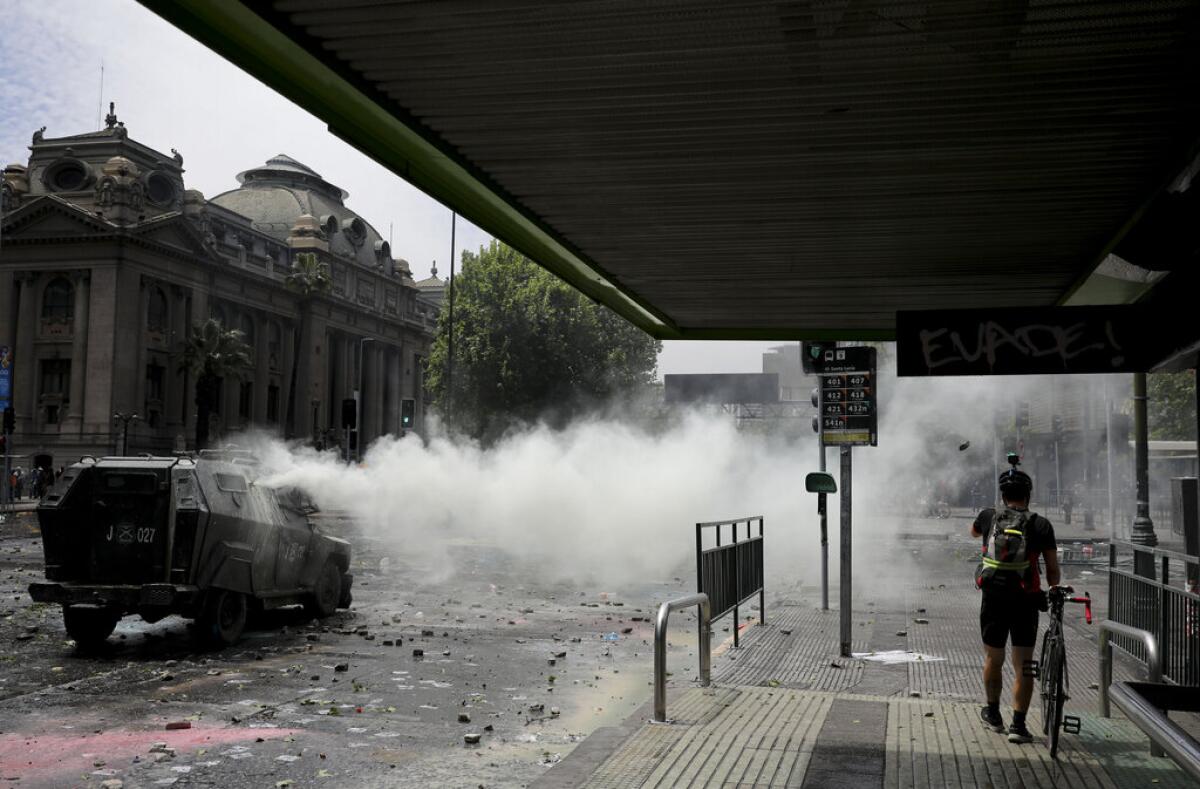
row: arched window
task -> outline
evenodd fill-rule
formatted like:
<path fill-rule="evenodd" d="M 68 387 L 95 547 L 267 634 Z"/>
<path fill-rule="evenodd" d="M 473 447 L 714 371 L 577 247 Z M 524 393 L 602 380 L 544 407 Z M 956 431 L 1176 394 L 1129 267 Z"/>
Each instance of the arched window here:
<path fill-rule="evenodd" d="M 278 322 L 273 320 L 268 323 L 268 359 L 271 369 L 278 369 L 282 345 L 281 342 L 282 338 L 280 326 Z"/>
<path fill-rule="evenodd" d="M 73 319 L 74 297 L 74 288 L 66 278 L 60 277 L 54 279 L 47 285 L 43 295 L 42 318 L 55 321 L 67 321 Z"/>
<path fill-rule="evenodd" d="M 168 308 L 167 299 L 161 287 L 153 286 L 149 295 L 147 313 L 147 326 L 150 331 L 161 332 L 166 331 L 168 324 Z"/>
<path fill-rule="evenodd" d="M 253 348 L 255 343 L 255 324 L 252 316 L 247 313 L 242 313 L 240 317 L 239 328 L 243 335 L 243 341 Z"/>

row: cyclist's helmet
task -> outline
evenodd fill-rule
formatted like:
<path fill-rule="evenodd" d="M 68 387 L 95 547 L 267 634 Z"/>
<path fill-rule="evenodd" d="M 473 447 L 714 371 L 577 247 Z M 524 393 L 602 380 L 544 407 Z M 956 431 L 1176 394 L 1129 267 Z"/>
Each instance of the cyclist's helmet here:
<path fill-rule="evenodd" d="M 1018 468 L 1019 460 L 1015 453 L 1009 453 L 1008 460 L 1012 466 L 999 476 L 998 482 L 1001 493 L 1010 499 L 1028 499 L 1032 490 L 1032 480 L 1030 476 Z"/>

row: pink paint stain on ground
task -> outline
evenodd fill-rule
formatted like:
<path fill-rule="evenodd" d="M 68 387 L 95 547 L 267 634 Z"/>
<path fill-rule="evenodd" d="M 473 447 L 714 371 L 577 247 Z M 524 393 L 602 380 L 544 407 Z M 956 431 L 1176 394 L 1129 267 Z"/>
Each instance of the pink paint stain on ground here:
<path fill-rule="evenodd" d="M 262 739 L 276 739 L 296 734 L 299 729 L 206 727 L 193 724 L 193 728 L 186 730 L 117 730 L 82 735 L 53 733 L 0 735 L 0 782 L 19 778 L 22 786 L 44 784 L 53 786 L 55 776 L 86 773 L 96 769 L 95 762 L 104 762 L 104 769 L 120 770 L 129 766 L 134 756 L 150 759 L 149 750 L 154 742 L 164 742 L 179 753 L 201 748 L 210 748 Z"/>

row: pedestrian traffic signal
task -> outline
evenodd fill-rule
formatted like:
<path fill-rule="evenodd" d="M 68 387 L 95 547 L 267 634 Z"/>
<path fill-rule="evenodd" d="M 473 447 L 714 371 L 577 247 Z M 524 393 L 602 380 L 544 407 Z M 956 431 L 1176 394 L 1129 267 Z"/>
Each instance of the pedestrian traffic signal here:
<path fill-rule="evenodd" d="M 341 426 L 345 429 L 354 429 L 357 427 L 356 422 L 357 413 L 356 402 L 353 398 L 347 398 L 342 401 L 341 418 Z"/>
<path fill-rule="evenodd" d="M 412 429 L 415 415 L 415 401 L 411 399 L 402 399 L 401 418 L 401 427 L 404 429 Z"/>
<path fill-rule="evenodd" d="M 6 434 L 10 434 L 14 432 L 15 428 L 15 412 L 13 406 L 8 406 L 4 408 L 3 415 L 3 432 Z"/>

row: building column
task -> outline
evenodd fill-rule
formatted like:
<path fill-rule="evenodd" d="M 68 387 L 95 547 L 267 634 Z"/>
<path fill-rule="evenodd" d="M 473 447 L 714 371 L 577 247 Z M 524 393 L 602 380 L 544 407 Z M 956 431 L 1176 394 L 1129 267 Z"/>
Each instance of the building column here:
<path fill-rule="evenodd" d="M 17 433 L 27 436 L 35 431 L 37 361 L 35 357 L 35 339 L 39 322 L 36 293 L 38 274 L 34 272 L 18 274 L 20 286 L 16 347 L 13 364 L 13 405 L 15 412 Z"/>
<path fill-rule="evenodd" d="M 144 435 L 152 435 L 147 423 L 148 415 L 146 411 L 146 370 L 148 359 L 147 315 L 150 293 L 154 283 L 145 277 L 140 277 L 138 313 L 135 318 L 133 335 L 136 339 L 136 367 L 134 371 L 134 401 L 131 410 L 139 415 L 140 419 L 129 425 L 130 445 L 141 451 L 146 451 L 145 447 L 137 447 L 138 442 L 135 438 L 142 439 Z"/>
<path fill-rule="evenodd" d="M 369 395 L 371 399 L 370 415 L 371 440 L 377 439 L 388 431 L 383 418 L 384 412 L 384 385 L 385 381 L 384 368 L 387 347 L 378 342 L 372 344 L 371 359 Z"/>
<path fill-rule="evenodd" d="M 387 395 L 385 402 L 386 415 L 385 420 L 385 430 L 395 435 L 399 435 L 401 430 L 401 412 L 402 396 L 400 388 L 400 350 L 394 347 L 390 347 L 387 352 L 386 363 L 386 373 Z"/>
<path fill-rule="evenodd" d="M 84 432 L 92 435 L 90 439 L 98 451 L 111 452 L 111 437 L 114 431 L 113 420 L 113 396 L 115 388 L 115 357 L 117 318 L 117 268 L 110 266 L 92 268 L 89 287 L 88 342 L 86 372 L 87 392 L 84 405 Z"/>
<path fill-rule="evenodd" d="M 82 432 L 83 426 L 84 392 L 84 382 L 86 377 L 87 341 L 87 330 L 90 295 L 90 271 L 81 269 L 73 278 L 75 290 L 74 312 L 72 323 L 72 354 L 70 374 L 69 404 L 62 431 L 67 434 Z"/>
<path fill-rule="evenodd" d="M 181 406 L 183 417 L 183 433 L 185 437 L 185 446 L 194 443 L 196 422 L 195 389 L 196 382 L 195 377 L 192 373 L 186 372 L 180 375 L 183 402 Z M 197 314 L 197 309 L 193 291 L 188 291 L 183 300 L 183 321 L 185 328 L 184 338 L 190 335 L 194 319 Z"/>
<path fill-rule="evenodd" d="M 178 436 L 184 433 L 188 398 L 186 374 L 178 369 L 182 359 L 182 350 L 187 340 L 186 301 L 184 290 L 176 285 L 169 288 L 169 312 L 170 328 L 168 343 L 168 362 L 169 368 L 165 373 L 166 381 L 165 424 L 173 443 L 178 443 Z"/>
<path fill-rule="evenodd" d="M 330 395 L 334 400 L 334 412 L 337 422 L 336 427 L 342 437 L 343 445 L 350 441 L 350 431 L 342 429 L 342 400 L 350 398 L 359 387 L 359 381 L 355 369 L 358 365 L 358 339 L 351 337 L 344 337 L 340 335 L 337 339 L 337 348 L 340 352 L 334 372 L 338 380 L 330 382 Z M 361 429 L 360 425 L 353 429 Z"/>
<path fill-rule="evenodd" d="M 288 404 L 291 394 L 292 372 L 295 361 L 295 328 L 294 321 L 281 321 L 279 358 L 280 378 L 280 400 L 278 404 L 279 426 L 279 432 L 285 438 L 296 437 L 289 435 L 288 414 Z M 297 390 L 297 403 L 299 399 Z"/>
<path fill-rule="evenodd" d="M 269 330 L 268 323 L 262 314 L 256 312 L 253 317 L 255 328 L 256 343 L 254 353 L 254 386 L 251 410 L 251 421 L 257 425 L 265 428 L 267 421 L 267 392 L 269 384 L 269 361 L 268 338 Z"/>

